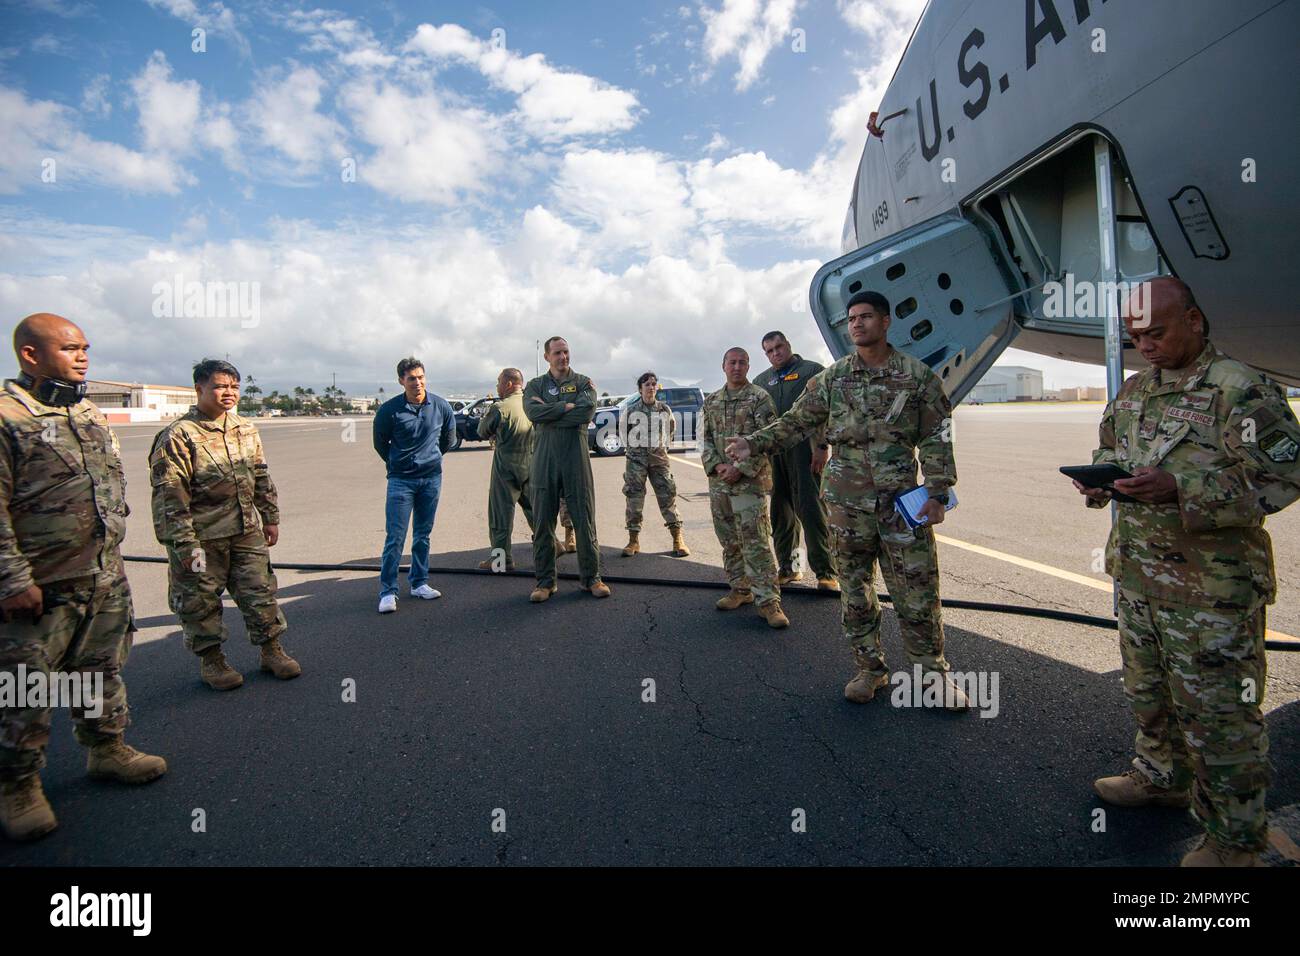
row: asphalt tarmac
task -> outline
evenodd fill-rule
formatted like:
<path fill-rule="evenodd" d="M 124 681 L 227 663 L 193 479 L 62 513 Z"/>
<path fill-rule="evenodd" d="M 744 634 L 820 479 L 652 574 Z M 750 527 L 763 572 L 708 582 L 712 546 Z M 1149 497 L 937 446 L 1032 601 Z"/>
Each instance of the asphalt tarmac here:
<path fill-rule="evenodd" d="M 989 717 L 893 705 L 884 693 L 868 706 L 849 705 L 840 692 L 853 667 L 840 633 L 838 601 L 801 586 L 784 589 L 790 629 L 770 631 L 752 607 L 724 614 L 712 608 L 719 591 L 654 584 L 669 579 L 722 583 L 721 557 L 709 517 L 706 480 L 696 458 L 678 455 L 674 466 L 691 557 L 674 560 L 650 493 L 641 556 L 623 559 L 622 458 L 595 459 L 599 535 L 607 575 L 642 576 L 647 584 L 614 585 L 611 600 L 595 601 L 570 581 L 545 605 L 529 604 L 530 577 L 434 573 L 442 599 L 425 603 L 402 594 L 396 615 L 377 615 L 378 577 L 369 571 L 278 572 L 291 652 L 305 668 L 302 678 L 283 683 L 260 671 L 236 610 L 227 601 L 228 655 L 247 683 L 232 693 L 204 687 L 167 604 L 164 566 L 129 564 L 139 632 L 125 673 L 133 718 L 128 741 L 169 759 L 170 773 L 139 790 L 88 780 L 66 716 L 57 713 L 44 784 L 62 826 L 35 845 L 0 844 L 0 865 L 563 864 L 1170 865 L 1199 833 L 1185 811 L 1107 808 L 1092 792 L 1092 779 L 1127 769 L 1134 728 L 1122 693 L 1115 631 L 1025 617 L 946 609 L 947 654 L 955 670 L 984 674 Z M 1089 511 L 1056 466 L 1089 461 L 1101 405 L 961 407 L 956 428 L 960 504 L 939 529 L 943 596 L 1110 614 L 1109 581 L 1094 562 L 1108 530 L 1108 512 Z M 276 562 L 377 564 L 383 541 L 384 468 L 370 445 L 370 418 L 259 421 L 283 513 Z M 434 566 L 469 570 L 487 555 L 486 512 L 489 448 L 469 443 L 447 457 L 430 561 Z M 1270 650 L 1265 702 L 1275 776 L 1268 802 L 1275 825 L 1300 840 L 1300 654 Z M 146 454 L 157 426 L 119 426 L 131 508 L 125 554 L 161 556 L 151 527 Z M 1269 518 L 1281 587 L 1269 628 L 1300 635 L 1300 507 Z M 885 646 L 894 666 L 904 665 L 895 617 L 885 606 Z M 519 515 L 513 555 L 521 570 L 532 566 L 528 531 Z M 576 572 L 576 556 L 565 555 L 559 570 Z"/>

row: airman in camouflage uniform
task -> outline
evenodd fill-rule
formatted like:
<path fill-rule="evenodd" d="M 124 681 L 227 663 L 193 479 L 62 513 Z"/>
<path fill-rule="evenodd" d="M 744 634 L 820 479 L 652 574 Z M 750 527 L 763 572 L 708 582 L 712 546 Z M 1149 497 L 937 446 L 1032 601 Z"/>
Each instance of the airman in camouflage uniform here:
<path fill-rule="evenodd" d="M 150 455 L 153 519 L 157 540 L 166 546 L 169 559 L 169 604 L 180 618 L 187 647 L 201 657 L 200 676 L 213 689 L 230 690 L 242 685 L 243 677 L 228 664 L 221 646 L 228 636 L 222 618 L 222 592 L 228 589 L 243 615 L 250 641 L 261 649 L 261 668 L 284 680 L 299 676 L 302 668 L 284 651 L 279 639 L 288 626 L 276 600 L 277 582 L 271 567 L 268 548 L 278 540 L 279 515 L 276 488 L 271 480 L 257 429 L 237 414 L 239 372 L 229 363 L 207 359 L 194 367 L 194 379 L 200 402 L 157 434 Z"/>
<path fill-rule="evenodd" d="M 492 555 L 478 566 L 485 570 L 514 570 L 511 541 L 516 503 L 522 509 L 529 528 L 533 528 L 533 512 L 528 492 L 533 449 L 532 424 L 524 413 L 522 392 L 524 384 L 521 370 L 508 367 L 500 373 L 497 384 L 500 400 L 492 404 L 478 424 L 478 437 L 493 440 L 493 458 L 489 489 L 488 518 Z M 500 554 L 503 563 L 497 562 Z"/>
<path fill-rule="evenodd" d="M 669 404 L 656 398 L 658 383 L 654 372 L 646 372 L 640 376 L 637 383 L 640 394 L 627 405 L 619 424 L 624 433 L 625 466 L 623 491 L 626 498 L 626 524 L 629 534 L 629 543 L 622 551 L 623 556 L 632 556 L 640 552 L 639 538 L 645 498 L 645 485 L 648 480 L 653 487 L 661 514 L 673 537 L 673 556 L 684 557 L 690 553 L 683 539 L 681 519 L 676 509 L 677 492 L 668 457 L 668 448 L 675 436 L 675 419 Z"/>
<path fill-rule="evenodd" d="M 878 558 L 899 622 L 907 657 L 926 672 L 948 672 L 940 613 L 938 563 L 932 525 L 942 521 L 948 490 L 957 482 L 951 430 L 951 405 L 938 378 L 927 366 L 890 346 L 886 337 L 890 318 L 888 301 L 876 292 L 860 292 L 848 302 L 849 330 L 857 349 L 817 375 L 789 412 L 767 428 L 750 433 L 727 449 L 737 460 L 795 445 L 824 427 L 827 440 L 836 448 L 822 478 L 822 494 L 827 506 L 841 592 L 843 626 L 859 669 L 845 688 L 846 699 L 865 704 L 889 681 L 880 636 L 881 612 L 874 588 L 874 569 Z M 895 495 L 917 486 L 917 455 L 931 499 L 924 508 L 929 522 L 913 531 L 895 510 Z M 959 688 L 945 677 L 944 706 L 963 711 L 969 704 Z"/>
<path fill-rule="evenodd" d="M 128 720 L 127 691 L 120 675 L 131 649 L 134 627 L 131 595 L 119 550 L 126 529 L 125 481 L 117 440 L 100 412 L 84 395 L 88 345 L 81 330 L 62 317 L 40 312 L 21 321 L 13 336 L 22 376 L 6 381 L 0 397 L 0 609 L 0 680 L 12 690 L 41 674 L 48 689 L 55 675 L 80 677 L 82 693 L 77 701 L 59 701 L 70 708 L 77 740 L 89 749 L 88 773 L 130 783 L 146 783 L 166 773 L 166 761 L 131 749 L 122 739 Z M 41 706 L 16 702 L 0 706 L 0 827 L 12 840 L 34 839 L 55 829 L 58 823 L 39 783 L 52 723 L 49 695 Z M 96 691 L 93 678 L 102 679 L 102 697 L 87 701 Z"/>
<path fill-rule="evenodd" d="M 772 628 L 785 628 L 789 623 L 781 605 L 775 560 L 772 553 L 768 499 L 771 489 L 771 467 L 766 455 L 756 455 L 736 465 L 729 461 L 724 452 L 726 439 L 767 425 L 776 418 L 773 400 L 764 390 L 748 382 L 749 359 L 745 350 L 737 347 L 725 352 L 723 366 L 727 382 L 724 387 L 706 397 L 701 414 L 700 438 L 702 463 L 709 478 L 710 504 L 715 530 L 723 550 L 725 572 L 732 590 L 716 603 L 719 610 L 732 610 L 757 600 L 759 611 Z"/>
<path fill-rule="evenodd" d="M 1300 498 L 1300 429 L 1281 388 L 1261 373 L 1222 354 L 1207 340 L 1204 318 L 1185 283 L 1167 277 L 1141 286 L 1125 305 L 1125 320 L 1131 340 L 1151 367 L 1129 378 L 1104 413 L 1094 463 L 1113 463 L 1136 477 L 1115 482 L 1114 490 L 1137 500 L 1120 503 L 1107 548 L 1107 569 L 1118 584 L 1120 640 L 1125 691 L 1138 724 L 1132 771 L 1096 781 L 1095 789 L 1106 801 L 1127 806 L 1190 806 L 1208 835 L 1183 865 L 1252 865 L 1266 842 L 1267 733 L 1261 707 L 1266 675 L 1264 607 L 1275 599 L 1276 585 L 1265 519 Z M 1112 498 L 1109 490 L 1080 488 L 1091 507 L 1102 507 Z"/>

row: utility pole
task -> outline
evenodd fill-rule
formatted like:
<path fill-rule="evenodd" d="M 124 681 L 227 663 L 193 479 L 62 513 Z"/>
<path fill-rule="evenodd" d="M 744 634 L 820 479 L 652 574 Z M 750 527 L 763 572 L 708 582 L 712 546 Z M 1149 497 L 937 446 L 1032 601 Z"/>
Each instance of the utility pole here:
<path fill-rule="evenodd" d="M 540 350 L 541 344 L 539 339 L 535 341 L 535 377 L 540 375 Z"/>

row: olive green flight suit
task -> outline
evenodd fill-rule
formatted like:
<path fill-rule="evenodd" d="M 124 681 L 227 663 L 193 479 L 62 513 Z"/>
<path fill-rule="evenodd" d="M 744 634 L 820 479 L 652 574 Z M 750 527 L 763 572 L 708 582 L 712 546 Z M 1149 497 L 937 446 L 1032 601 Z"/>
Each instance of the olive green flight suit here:
<path fill-rule="evenodd" d="M 549 372 L 530 381 L 523 394 L 524 413 L 534 426 L 535 443 L 530 482 L 534 519 L 534 566 L 538 587 L 553 587 L 555 583 L 555 547 L 554 530 L 561 499 L 565 501 L 575 530 L 581 583 L 588 588 L 601 576 L 599 549 L 595 528 L 594 487 L 587 441 L 587 427 L 594 415 L 597 397 L 590 379 L 571 370 L 563 379 L 555 380 Z M 566 412 L 565 403 L 576 406 Z"/>
<path fill-rule="evenodd" d="M 532 423 L 524 413 L 522 392 L 515 392 L 493 404 L 480 421 L 478 431 L 479 438 L 495 440 L 488 501 L 488 517 L 491 549 L 499 549 L 509 558 L 516 502 L 521 507 L 530 530 L 534 527 L 532 506 L 529 495 L 534 439 Z"/>

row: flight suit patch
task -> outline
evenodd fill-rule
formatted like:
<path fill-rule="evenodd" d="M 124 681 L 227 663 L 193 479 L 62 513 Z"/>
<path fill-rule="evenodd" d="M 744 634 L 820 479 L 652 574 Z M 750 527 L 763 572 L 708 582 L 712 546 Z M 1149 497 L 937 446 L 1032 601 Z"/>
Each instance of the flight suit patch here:
<path fill-rule="evenodd" d="M 575 385 L 569 384 L 571 385 L 565 385 L 560 388 L 561 393 L 574 393 L 578 391 L 578 387 Z"/>

